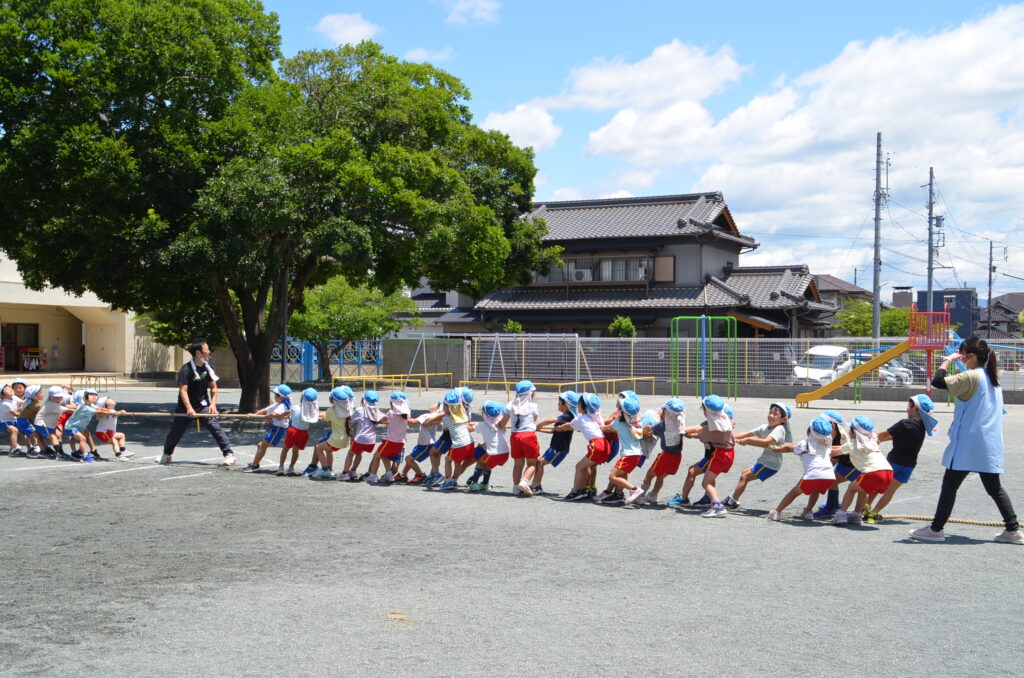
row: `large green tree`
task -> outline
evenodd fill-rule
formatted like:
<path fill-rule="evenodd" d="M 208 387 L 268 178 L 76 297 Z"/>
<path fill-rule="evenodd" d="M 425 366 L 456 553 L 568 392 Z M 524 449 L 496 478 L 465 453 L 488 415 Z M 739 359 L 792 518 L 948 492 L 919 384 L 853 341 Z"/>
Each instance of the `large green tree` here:
<path fill-rule="evenodd" d="M 521 218 L 529 210 L 535 171 L 531 151 L 515 147 L 506 136 L 473 126 L 465 103 L 469 94 L 458 79 L 429 65 L 401 62 L 371 43 L 303 54 L 281 61 L 278 76 L 270 69 L 277 52 L 276 20 L 252 0 L 55 0 L 36 2 L 13 0 L 0 3 L 0 185 L 12 199 L 0 202 L 0 245 L 17 263 L 29 286 L 57 285 L 76 292 L 89 289 L 116 307 L 156 313 L 184 304 L 217 312 L 243 381 L 242 409 L 252 409 L 267 396 L 269 355 L 291 309 L 298 307 L 305 289 L 340 273 L 355 284 L 369 283 L 387 293 L 425 277 L 437 288 L 456 289 L 473 296 L 545 269 L 559 253 L 541 247 L 544 222 Z"/>
<path fill-rule="evenodd" d="M 871 337 L 873 330 L 873 310 L 871 302 L 863 299 L 849 299 L 844 302 L 843 307 L 836 314 L 835 326 L 848 336 L 861 337 Z M 895 308 L 886 308 L 880 312 L 880 336 L 907 336 L 909 325 L 909 309 Z"/>
<path fill-rule="evenodd" d="M 348 341 L 379 338 L 389 333 L 399 331 L 404 325 L 420 325 L 416 303 L 402 292 L 386 294 L 376 289 L 352 286 L 341 276 L 336 276 L 324 284 L 307 289 L 304 294 L 302 306 L 292 314 L 289 323 L 289 335 L 312 342 L 316 347 L 319 355 L 320 379 L 330 379 L 330 358 L 335 357 L 328 346 L 332 340 Z"/>

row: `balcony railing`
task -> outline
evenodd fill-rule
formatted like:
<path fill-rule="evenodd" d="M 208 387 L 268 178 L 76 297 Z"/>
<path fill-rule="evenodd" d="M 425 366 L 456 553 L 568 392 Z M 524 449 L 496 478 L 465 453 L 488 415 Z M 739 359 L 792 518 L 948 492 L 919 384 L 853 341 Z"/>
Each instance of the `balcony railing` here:
<path fill-rule="evenodd" d="M 563 258 L 563 264 L 552 269 L 548 275 L 535 275 L 534 285 L 605 285 L 610 284 L 625 285 L 648 285 L 653 275 L 653 258 L 648 256 L 602 256 L 598 257 L 577 257 Z"/>

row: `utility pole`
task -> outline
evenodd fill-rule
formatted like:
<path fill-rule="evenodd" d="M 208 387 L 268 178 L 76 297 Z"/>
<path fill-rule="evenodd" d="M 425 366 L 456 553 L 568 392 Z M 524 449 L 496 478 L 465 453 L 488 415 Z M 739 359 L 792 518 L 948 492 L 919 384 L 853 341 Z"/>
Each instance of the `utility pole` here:
<path fill-rule="evenodd" d="M 932 166 L 929 170 L 928 195 L 928 240 L 927 275 L 927 293 L 925 305 L 925 312 L 932 312 L 932 307 L 933 283 L 935 254 L 934 237 L 934 218 L 933 214 L 934 206 L 934 171 Z"/>
<path fill-rule="evenodd" d="M 990 239 L 989 267 L 988 282 L 987 309 L 988 320 L 986 334 L 986 339 L 991 339 L 991 333 L 992 329 L 991 322 L 992 285 L 993 275 L 996 269 L 993 263 L 993 241 Z"/>
<path fill-rule="evenodd" d="M 876 147 L 875 188 L 874 197 L 874 229 L 873 294 L 872 337 L 877 340 L 880 336 L 880 312 L 881 308 L 880 291 L 881 280 L 880 239 L 881 205 L 883 194 L 881 186 L 882 151 L 882 134 L 877 132 Z"/>

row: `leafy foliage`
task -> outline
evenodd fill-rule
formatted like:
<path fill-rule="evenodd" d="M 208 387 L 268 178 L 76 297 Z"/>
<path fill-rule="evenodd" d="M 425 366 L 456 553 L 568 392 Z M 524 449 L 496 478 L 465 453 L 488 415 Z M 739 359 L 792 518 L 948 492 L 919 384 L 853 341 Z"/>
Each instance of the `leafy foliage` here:
<path fill-rule="evenodd" d="M 503 327 L 502 332 L 509 334 L 520 334 L 524 333 L 524 329 L 521 323 L 515 320 L 511 319 L 507 319 Z"/>
<path fill-rule="evenodd" d="M 613 337 L 623 337 L 627 338 L 636 337 L 637 333 L 634 325 L 631 319 L 627 316 L 617 316 L 612 321 L 609 326 L 609 334 Z"/>
<path fill-rule="evenodd" d="M 871 337 L 873 330 L 873 308 L 871 302 L 863 299 L 853 300 L 849 299 L 844 302 L 843 308 L 836 313 L 836 321 L 834 326 L 848 336 L 863 337 Z M 888 308 L 882 310 L 880 314 L 880 336 L 907 336 L 909 329 L 909 309 L 897 308 Z"/>
<path fill-rule="evenodd" d="M 289 322 L 289 335 L 306 340 L 325 343 L 331 340 L 338 339 L 345 341 L 378 338 L 401 329 L 405 325 L 423 324 L 416 316 L 418 311 L 415 302 L 401 292 L 386 295 L 378 290 L 352 286 L 341 276 L 336 276 L 320 286 L 310 288 L 305 291 L 303 308 L 292 315 Z"/>

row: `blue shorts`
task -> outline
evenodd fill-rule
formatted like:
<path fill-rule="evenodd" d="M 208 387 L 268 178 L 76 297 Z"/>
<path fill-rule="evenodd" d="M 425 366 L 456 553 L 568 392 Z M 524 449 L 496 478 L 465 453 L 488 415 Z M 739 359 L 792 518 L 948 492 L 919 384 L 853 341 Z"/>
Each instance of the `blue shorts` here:
<path fill-rule="evenodd" d="M 620 448 L 620 444 L 617 439 L 609 443 L 610 451 L 608 456 L 606 462 L 610 462 L 618 455 Z"/>
<path fill-rule="evenodd" d="M 847 464 L 837 463 L 834 468 L 837 479 L 853 482 L 862 474 L 852 466 Z"/>
<path fill-rule="evenodd" d="M 645 463 L 647 461 L 648 457 L 644 455 L 641 455 L 641 457 L 638 462 L 637 464 L 637 468 L 638 468 L 642 467 Z"/>
<path fill-rule="evenodd" d="M 543 459 L 551 465 L 551 466 L 556 467 L 565 459 L 568 454 L 569 450 L 557 450 L 553 448 L 548 448 L 546 452 L 543 455 Z"/>
<path fill-rule="evenodd" d="M 421 462 L 425 460 L 429 457 L 429 450 L 433 447 L 433 443 L 425 445 L 415 445 L 409 455 L 412 460 L 417 462 Z"/>
<path fill-rule="evenodd" d="M 86 436 L 88 436 L 88 429 L 84 430 L 85 431 L 80 430 L 76 427 L 70 427 L 69 429 L 65 429 L 70 431 L 72 438 L 79 434 Z"/>
<path fill-rule="evenodd" d="M 765 466 L 760 463 L 756 463 L 751 469 L 751 473 L 760 481 L 764 481 L 775 475 L 779 471 L 776 469 L 772 469 Z"/>
<path fill-rule="evenodd" d="M 332 434 L 333 433 L 329 432 L 322 437 L 322 438 L 317 441 L 317 446 L 318 444 L 326 442 L 331 436 Z"/>
<path fill-rule="evenodd" d="M 474 454 L 473 456 L 474 460 L 480 460 L 486 454 L 485 447 L 481 444 L 475 446 L 474 450 Z"/>
<path fill-rule="evenodd" d="M 287 427 L 283 427 L 272 425 L 267 431 L 263 440 L 271 445 L 279 445 L 283 440 L 287 431 Z"/>
<path fill-rule="evenodd" d="M 15 425 L 20 432 L 26 436 L 31 435 L 36 433 L 35 427 L 27 420 L 19 417 L 16 421 Z"/>
<path fill-rule="evenodd" d="M 701 471 L 706 471 L 707 467 L 712 460 L 712 456 L 706 456 L 699 461 L 692 465 L 697 468 Z"/>
<path fill-rule="evenodd" d="M 43 436 L 47 436 L 56 435 L 57 429 L 44 426 L 35 426 L 36 430 L 39 435 Z"/>
<path fill-rule="evenodd" d="M 908 483 L 915 468 L 916 467 L 908 467 L 889 462 L 893 469 L 893 479 L 903 484 Z"/>

